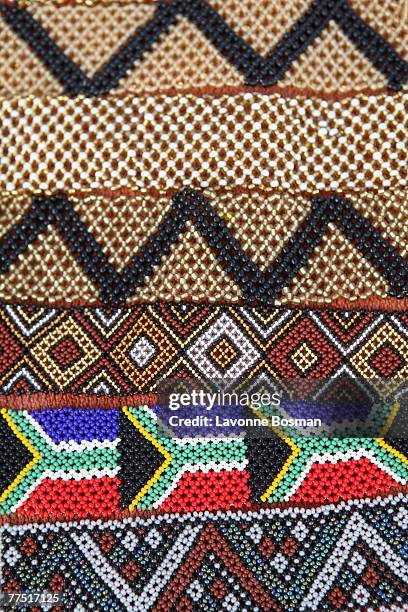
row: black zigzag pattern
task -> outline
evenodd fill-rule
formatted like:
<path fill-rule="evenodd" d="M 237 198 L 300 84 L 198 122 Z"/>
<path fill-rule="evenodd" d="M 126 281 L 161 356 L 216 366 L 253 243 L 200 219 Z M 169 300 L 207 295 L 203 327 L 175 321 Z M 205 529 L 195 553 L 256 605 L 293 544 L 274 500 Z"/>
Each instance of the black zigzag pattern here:
<path fill-rule="evenodd" d="M 238 35 L 206 0 L 175 0 L 171 3 L 159 1 L 153 17 L 143 27 L 138 27 L 127 41 L 93 77 L 86 75 L 75 62 L 66 55 L 45 30 L 26 9 L 0 5 L 0 13 L 7 24 L 32 50 L 64 88 L 66 93 L 73 96 L 81 94 L 94 96 L 106 93 L 117 87 L 120 81 L 169 29 L 181 15 L 190 20 L 231 64 L 244 75 L 247 85 L 273 86 L 280 81 L 292 65 L 323 31 L 331 20 L 335 21 L 344 33 L 375 67 L 386 76 L 390 89 L 399 90 L 408 79 L 408 65 L 398 54 L 391 44 L 359 17 L 346 0 L 314 0 L 306 12 L 267 56 L 263 57 Z"/>
<path fill-rule="evenodd" d="M 65 244 L 85 273 L 99 290 L 101 301 L 108 303 L 122 302 L 134 294 L 138 288 L 142 287 L 154 270 L 170 252 L 171 248 L 181 237 L 189 221 L 194 225 L 213 252 L 227 274 L 240 288 L 244 299 L 254 303 L 269 304 L 280 297 L 284 288 L 290 284 L 315 251 L 321 244 L 330 223 L 334 223 L 363 256 L 383 277 L 389 285 L 389 294 L 396 297 L 407 296 L 408 278 L 408 264 L 404 259 L 360 213 L 344 198 L 336 195 L 312 198 L 311 212 L 286 244 L 271 266 L 263 271 L 250 259 L 225 223 L 202 194 L 186 188 L 174 196 L 171 208 L 164 216 L 156 232 L 147 239 L 143 246 L 121 273 L 116 270 L 65 195 L 34 196 L 32 206 L 19 223 L 5 234 L 0 245 L 0 274 L 4 274 L 17 259 L 26 251 L 27 247 L 52 225 L 56 228 Z"/>

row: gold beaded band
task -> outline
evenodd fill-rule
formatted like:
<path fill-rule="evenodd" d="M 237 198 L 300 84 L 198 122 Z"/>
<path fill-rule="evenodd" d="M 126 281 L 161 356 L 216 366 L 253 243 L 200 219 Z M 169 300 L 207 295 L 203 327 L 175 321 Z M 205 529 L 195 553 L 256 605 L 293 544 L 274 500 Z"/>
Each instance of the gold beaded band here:
<path fill-rule="evenodd" d="M 0 190 L 16 191 L 20 189 L 42 192 L 103 189 L 143 189 L 178 190 L 187 185 L 193 188 L 230 189 L 237 187 L 253 187 L 311 192 L 386 189 L 405 186 L 407 154 L 405 143 L 407 95 L 356 96 L 339 101 L 331 101 L 298 97 L 287 100 L 280 95 L 248 94 L 219 96 L 132 96 L 97 98 L 43 98 L 3 99 L 0 103 Z"/>

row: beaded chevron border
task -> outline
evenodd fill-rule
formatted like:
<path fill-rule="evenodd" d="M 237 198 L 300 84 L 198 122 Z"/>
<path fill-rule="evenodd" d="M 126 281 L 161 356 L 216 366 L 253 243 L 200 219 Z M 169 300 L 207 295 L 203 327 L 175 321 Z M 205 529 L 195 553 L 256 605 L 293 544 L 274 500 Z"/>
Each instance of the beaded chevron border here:
<path fill-rule="evenodd" d="M 368 219 L 356 209 L 348 199 L 337 195 L 310 198 L 310 210 L 277 254 L 273 262 L 261 268 L 250 256 L 231 230 L 227 219 L 221 216 L 206 197 L 195 191 L 186 189 L 173 196 L 171 204 L 150 236 L 146 237 L 137 253 L 126 253 L 129 262 L 119 271 L 115 267 L 90 228 L 82 219 L 68 197 L 60 194 L 48 197 L 34 195 L 31 207 L 3 236 L 0 242 L 0 296 L 14 298 L 22 281 L 17 279 L 8 283 L 12 287 L 7 290 L 8 274 L 29 255 L 31 246 L 42 240 L 46 242 L 46 232 L 55 229 L 70 255 L 100 298 L 91 300 L 109 304 L 122 303 L 135 296 L 148 284 L 192 226 L 199 235 L 202 246 L 193 238 L 186 238 L 185 252 L 195 251 L 195 264 L 202 258 L 204 268 L 198 289 L 188 288 L 187 294 L 193 302 L 213 297 L 213 290 L 205 288 L 220 275 L 226 277 L 236 288 L 236 296 L 246 303 L 266 305 L 281 301 L 289 302 L 296 290 L 292 289 L 298 276 L 323 245 L 331 227 L 336 227 L 349 245 L 343 251 L 343 259 L 354 248 L 360 260 L 368 265 L 381 280 L 380 288 L 375 286 L 375 295 L 408 298 L 408 262 Z M 62 266 L 53 282 L 62 288 L 53 300 L 45 290 L 43 301 L 48 302 L 75 301 L 78 281 L 73 281 L 72 288 L 61 281 L 67 272 Z M 165 280 L 156 290 L 155 299 L 184 299 L 177 284 L 183 281 L 183 269 L 173 281 L 173 292 L 170 296 L 165 293 Z M 355 269 L 350 268 L 347 281 L 352 288 L 355 277 L 354 299 L 362 295 L 359 274 L 362 266 L 360 262 Z M 343 296 L 340 281 L 332 291 L 328 280 L 319 302 Z M 207 247 L 216 259 L 221 273 L 204 265 L 208 252 Z M 48 261 L 60 259 L 59 249 L 50 245 L 44 254 Z M 307 273 L 312 277 L 320 273 L 321 261 Z M 34 287 L 28 294 L 35 298 L 38 290 Z M 313 287 L 309 287 L 309 300 L 314 298 Z M 182 253 L 178 253 L 178 267 L 182 260 Z M 302 283 L 308 284 L 306 277 Z"/>
<path fill-rule="evenodd" d="M 399 90 L 408 79 L 408 65 L 385 39 L 356 13 L 347 0 L 314 0 L 306 11 L 268 55 L 263 57 L 232 29 L 214 8 L 204 0 L 174 0 L 170 3 L 160 1 L 152 18 L 144 25 L 138 28 L 128 40 L 105 64 L 93 77 L 88 76 L 59 46 L 29 12 L 23 9 L 6 5 L 0 5 L 0 14 L 7 24 L 32 50 L 51 73 L 63 86 L 66 94 L 92 96 L 105 94 L 115 88 L 126 74 L 151 51 L 155 43 L 169 31 L 180 16 L 187 19 L 195 25 L 227 60 L 234 67 L 243 74 L 247 85 L 271 86 L 281 81 L 290 68 L 323 32 L 330 22 L 334 21 L 352 43 L 372 64 L 376 69 L 385 75 L 390 89 Z"/>

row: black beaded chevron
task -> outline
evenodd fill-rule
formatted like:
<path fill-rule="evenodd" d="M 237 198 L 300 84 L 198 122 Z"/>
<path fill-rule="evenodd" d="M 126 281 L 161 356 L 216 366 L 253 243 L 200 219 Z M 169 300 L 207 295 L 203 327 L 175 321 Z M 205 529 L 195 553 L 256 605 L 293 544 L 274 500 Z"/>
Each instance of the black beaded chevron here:
<path fill-rule="evenodd" d="M 358 211 L 345 199 L 338 195 L 312 197 L 311 212 L 283 248 L 273 264 L 263 271 L 250 259 L 225 223 L 202 194 L 186 188 L 174 196 L 171 208 L 164 216 L 155 233 L 148 238 L 138 253 L 131 258 L 130 262 L 121 273 L 117 271 L 65 195 L 33 196 L 32 207 L 16 225 L 4 235 L 0 247 L 0 275 L 6 273 L 9 268 L 50 225 L 55 227 L 72 255 L 99 291 L 101 301 L 111 304 L 124 301 L 142 287 L 155 268 L 170 252 L 171 248 L 181 237 L 189 221 L 193 224 L 217 258 L 226 273 L 241 289 L 243 299 L 252 303 L 269 304 L 279 298 L 284 288 L 290 284 L 299 270 L 305 265 L 314 252 L 321 244 L 330 223 L 334 223 L 362 255 L 383 277 L 389 285 L 389 294 L 396 297 L 408 296 L 408 264 L 404 259 Z"/>
<path fill-rule="evenodd" d="M 81 94 L 94 96 L 106 93 L 117 87 L 120 81 L 170 28 L 181 15 L 194 23 L 223 56 L 243 74 L 247 85 L 272 86 L 279 82 L 292 65 L 323 31 L 331 20 L 335 21 L 356 48 L 381 72 L 386 76 L 390 89 L 399 90 L 408 79 L 408 65 L 398 54 L 392 45 L 362 19 L 350 6 L 348 0 L 314 0 L 306 12 L 267 56 L 263 57 L 238 35 L 206 0 L 174 0 L 170 2 L 159 1 L 153 17 L 144 25 L 137 28 L 127 41 L 93 77 L 86 75 L 76 63 L 64 53 L 38 21 L 27 10 L 12 6 L 0 5 L 0 14 L 12 30 L 29 45 L 31 49 L 64 88 L 67 94 L 73 96 Z"/>

